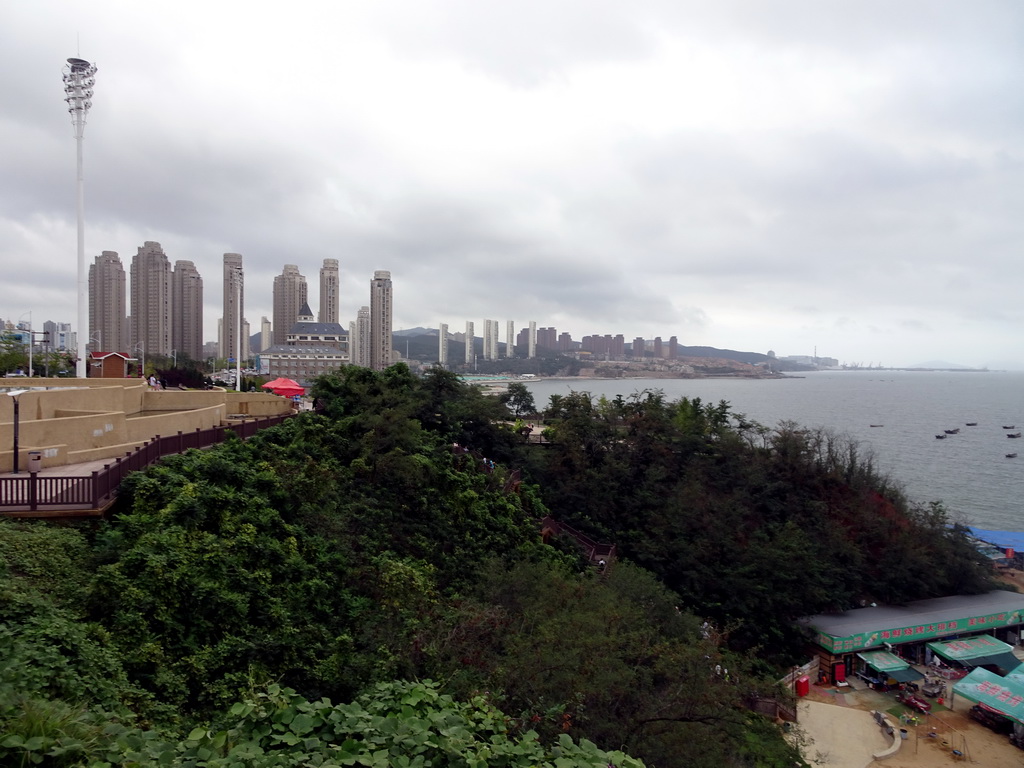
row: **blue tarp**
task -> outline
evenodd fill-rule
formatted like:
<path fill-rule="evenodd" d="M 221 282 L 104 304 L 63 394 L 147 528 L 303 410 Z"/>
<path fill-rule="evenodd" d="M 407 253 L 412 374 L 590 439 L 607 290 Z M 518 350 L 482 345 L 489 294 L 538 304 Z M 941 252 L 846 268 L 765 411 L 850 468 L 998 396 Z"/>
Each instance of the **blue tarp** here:
<path fill-rule="evenodd" d="M 978 528 L 971 526 L 969 529 L 972 535 L 981 540 L 995 545 L 1003 549 L 1010 548 L 1015 550 L 1024 552 L 1024 532 L 991 530 Z"/>

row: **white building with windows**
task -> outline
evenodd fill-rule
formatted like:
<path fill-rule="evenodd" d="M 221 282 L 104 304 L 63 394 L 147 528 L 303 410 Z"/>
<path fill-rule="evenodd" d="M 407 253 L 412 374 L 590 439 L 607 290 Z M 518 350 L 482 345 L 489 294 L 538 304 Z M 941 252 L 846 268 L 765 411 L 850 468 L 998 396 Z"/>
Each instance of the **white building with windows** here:
<path fill-rule="evenodd" d="M 291 378 L 306 387 L 317 376 L 337 370 L 350 363 L 349 350 L 349 337 L 340 323 L 330 323 L 316 322 L 307 302 L 301 307 L 298 320 L 287 333 L 285 343 L 272 346 L 258 355 L 259 372 L 264 376 Z"/>

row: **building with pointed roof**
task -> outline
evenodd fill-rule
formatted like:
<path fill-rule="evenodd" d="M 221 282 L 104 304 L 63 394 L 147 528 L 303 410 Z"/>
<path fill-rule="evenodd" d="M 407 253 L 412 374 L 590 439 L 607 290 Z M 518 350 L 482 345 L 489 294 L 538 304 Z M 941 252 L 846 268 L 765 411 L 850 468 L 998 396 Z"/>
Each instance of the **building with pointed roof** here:
<path fill-rule="evenodd" d="M 335 322 L 317 322 L 307 302 L 303 302 L 296 321 L 288 332 L 284 344 L 276 344 L 258 355 L 260 373 L 264 375 L 291 378 L 306 387 L 316 376 L 338 369 L 349 362 L 349 337 L 342 325 Z"/>

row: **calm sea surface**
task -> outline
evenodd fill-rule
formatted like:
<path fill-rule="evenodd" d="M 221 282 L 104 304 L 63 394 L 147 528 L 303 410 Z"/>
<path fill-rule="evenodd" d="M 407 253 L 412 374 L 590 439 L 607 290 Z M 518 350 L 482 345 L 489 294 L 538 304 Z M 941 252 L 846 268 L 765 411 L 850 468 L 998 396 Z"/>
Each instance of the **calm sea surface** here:
<path fill-rule="evenodd" d="M 1002 425 L 1012 425 L 1024 432 L 1024 373 L 844 371 L 814 373 L 778 380 L 695 379 L 568 380 L 528 382 L 539 409 L 547 405 L 550 395 L 581 391 L 597 396 L 631 395 L 646 389 L 660 389 L 670 401 L 684 396 L 712 402 L 727 400 L 734 410 L 770 427 L 790 420 L 807 427 L 826 427 L 848 435 L 874 450 L 877 468 L 901 482 L 911 499 L 922 502 L 942 500 L 954 518 L 982 528 L 1024 531 L 1024 439 L 1008 439 Z M 938 441 L 934 435 L 959 427 L 960 433 Z M 1007 453 L 1020 452 L 1019 458 L 1006 458 Z"/>

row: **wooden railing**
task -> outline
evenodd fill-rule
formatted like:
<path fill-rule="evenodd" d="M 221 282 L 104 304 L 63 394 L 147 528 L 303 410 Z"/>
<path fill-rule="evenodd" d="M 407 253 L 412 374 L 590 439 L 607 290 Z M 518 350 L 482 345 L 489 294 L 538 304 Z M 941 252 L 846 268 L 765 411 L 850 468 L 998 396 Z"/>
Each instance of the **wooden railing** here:
<path fill-rule="evenodd" d="M 230 432 L 245 440 L 263 429 L 280 424 L 292 414 L 285 414 L 242 421 L 232 425 L 225 425 L 168 436 L 156 436 L 139 447 L 86 476 L 53 476 L 31 473 L 26 476 L 0 478 L 0 515 L 17 516 L 19 512 L 57 512 L 75 510 L 97 514 L 112 503 L 122 482 L 128 474 L 145 468 L 166 456 L 180 453 L 193 448 L 201 448 L 223 442 Z"/>
<path fill-rule="evenodd" d="M 564 534 L 574 539 L 590 562 L 595 562 L 605 561 L 610 562 L 617 557 L 617 547 L 613 544 L 606 544 L 598 542 L 567 524 L 556 520 L 547 515 L 541 522 L 542 534 L 546 536 L 550 534 Z"/>

